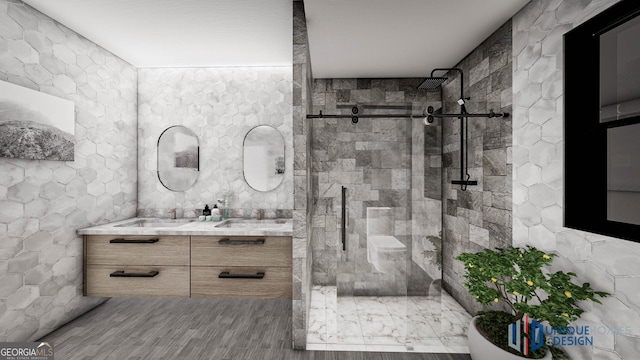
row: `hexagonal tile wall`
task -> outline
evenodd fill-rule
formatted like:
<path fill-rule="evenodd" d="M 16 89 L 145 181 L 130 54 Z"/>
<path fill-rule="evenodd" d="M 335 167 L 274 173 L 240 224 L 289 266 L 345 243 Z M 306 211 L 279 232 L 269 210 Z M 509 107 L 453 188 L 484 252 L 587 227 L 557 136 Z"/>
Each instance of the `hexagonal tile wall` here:
<path fill-rule="evenodd" d="M 290 67 L 234 67 L 226 68 L 140 69 L 138 73 L 139 94 L 138 133 L 138 214 L 156 214 L 164 216 L 171 207 L 183 210 L 183 216 L 193 216 L 195 209 L 202 209 L 206 203 L 211 206 L 227 191 L 234 192 L 233 209 L 293 209 L 292 72 Z M 270 125 L 279 130 L 285 140 L 285 154 L 286 168 L 284 182 L 274 190 L 266 192 L 255 191 L 245 182 L 243 172 L 243 143 L 245 134 L 257 125 Z M 183 192 L 174 192 L 165 188 L 157 178 L 157 139 L 164 130 L 172 125 L 183 125 L 197 134 L 200 147 L 200 171 L 196 183 L 189 189 Z"/>
<path fill-rule="evenodd" d="M 30 341 L 40 337 L 103 301 L 82 296 L 82 240 L 75 232 L 79 228 L 134 216 L 136 207 L 136 158 L 129 155 L 136 153 L 136 68 L 21 2 L 0 0 L 0 79 L 73 101 L 76 107 L 75 160 L 71 162 L 41 161 L 0 158 L 0 282 L 0 341 Z"/>
<path fill-rule="evenodd" d="M 638 262 L 640 255 L 640 244 L 584 232 L 563 227 L 563 152 L 564 144 L 562 42 L 564 33 L 614 4 L 616 0 L 544 0 L 531 2 L 513 18 L 513 79 L 514 108 L 513 115 L 513 185 L 514 189 L 513 210 L 513 241 L 515 245 L 528 244 L 560 254 L 554 261 L 555 268 L 575 272 L 580 282 L 589 282 L 594 288 L 615 294 L 603 301 L 603 305 L 592 304 L 586 307 L 587 312 L 574 324 L 599 327 L 601 334 L 595 337 L 593 346 L 569 346 L 564 348 L 572 358 L 587 359 L 627 359 L 636 357 L 640 348 L 640 328 L 632 324 L 640 323 L 640 302 L 637 296 L 640 277 Z M 617 326 L 632 326 L 626 333 L 616 332 Z"/>

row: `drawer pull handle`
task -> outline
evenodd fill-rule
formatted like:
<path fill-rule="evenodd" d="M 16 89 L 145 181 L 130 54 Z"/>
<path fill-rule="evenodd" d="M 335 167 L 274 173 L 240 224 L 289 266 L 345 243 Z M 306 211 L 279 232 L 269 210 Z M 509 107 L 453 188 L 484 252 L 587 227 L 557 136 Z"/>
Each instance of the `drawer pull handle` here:
<path fill-rule="evenodd" d="M 151 271 L 147 273 L 126 273 L 123 271 L 116 271 L 112 273 L 111 272 L 110 277 L 154 277 L 158 275 L 160 273 L 157 271 Z"/>
<path fill-rule="evenodd" d="M 159 240 L 158 238 L 146 239 L 132 239 L 116 238 L 118 239 L 114 239 L 110 240 L 110 243 L 118 243 L 125 244 L 123 243 L 138 244 L 145 244 L 149 243 L 149 244 L 158 242 Z"/>
<path fill-rule="evenodd" d="M 247 240 L 232 240 L 228 238 L 224 238 L 220 240 L 219 239 L 219 244 L 228 245 L 261 245 L 265 243 L 265 239 Z"/>
<path fill-rule="evenodd" d="M 221 278 L 237 278 L 256 279 L 260 279 L 264 278 L 265 274 L 264 272 L 259 272 L 255 274 L 232 274 L 228 272 L 221 272 L 218 277 Z"/>

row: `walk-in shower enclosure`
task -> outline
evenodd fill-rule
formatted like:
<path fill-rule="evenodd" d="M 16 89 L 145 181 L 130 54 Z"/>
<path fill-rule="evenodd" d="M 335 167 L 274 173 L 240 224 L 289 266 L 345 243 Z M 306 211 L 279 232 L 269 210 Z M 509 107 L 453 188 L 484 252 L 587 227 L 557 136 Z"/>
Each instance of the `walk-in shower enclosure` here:
<path fill-rule="evenodd" d="M 439 120 L 425 126 L 422 115 L 429 100 L 425 91 L 411 91 L 419 101 L 401 102 L 326 103 L 314 109 L 326 116 L 312 118 L 312 142 L 313 220 L 312 224 L 313 274 L 314 291 L 311 301 L 311 314 L 317 314 L 319 306 L 325 308 L 324 321 L 311 317 L 308 342 L 323 342 L 329 344 L 364 344 L 373 342 L 410 348 L 420 342 L 420 325 L 411 321 L 422 317 L 411 298 L 431 299 L 429 313 L 439 312 L 442 213 L 441 194 L 441 129 Z M 344 90 L 334 88 L 331 80 L 316 80 L 314 99 L 344 96 Z M 393 86 L 393 80 L 380 80 L 371 90 L 385 92 L 384 86 Z M 433 92 L 431 105 L 440 107 L 439 92 Z M 352 122 L 353 106 L 358 106 L 357 123 Z M 370 306 L 362 307 L 365 301 L 371 301 Z M 337 118 L 329 115 L 346 115 Z"/>

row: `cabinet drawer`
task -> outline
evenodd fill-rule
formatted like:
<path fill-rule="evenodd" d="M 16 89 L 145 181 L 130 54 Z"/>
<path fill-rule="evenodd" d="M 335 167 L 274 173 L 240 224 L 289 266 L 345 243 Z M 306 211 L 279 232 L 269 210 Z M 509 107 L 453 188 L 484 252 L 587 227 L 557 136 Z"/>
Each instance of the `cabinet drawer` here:
<path fill-rule="evenodd" d="M 204 297 L 232 298 L 290 299 L 292 296 L 292 281 L 291 268 L 249 267 L 191 267 L 191 297 L 199 298 Z M 241 278 L 245 275 L 249 278 Z"/>
<path fill-rule="evenodd" d="M 86 269 L 85 296 L 114 297 L 189 297 L 190 290 L 189 266 L 122 266 L 88 265 Z"/>
<path fill-rule="evenodd" d="M 152 235 L 142 236 L 118 235 L 87 235 L 85 238 L 85 260 L 87 264 L 122 265 L 189 265 L 189 236 L 156 236 Z"/>
<path fill-rule="evenodd" d="M 268 266 L 291 267 L 292 262 L 291 237 L 267 236 L 254 236 L 250 237 L 230 236 L 193 236 L 191 239 L 191 264 L 194 266 Z"/>

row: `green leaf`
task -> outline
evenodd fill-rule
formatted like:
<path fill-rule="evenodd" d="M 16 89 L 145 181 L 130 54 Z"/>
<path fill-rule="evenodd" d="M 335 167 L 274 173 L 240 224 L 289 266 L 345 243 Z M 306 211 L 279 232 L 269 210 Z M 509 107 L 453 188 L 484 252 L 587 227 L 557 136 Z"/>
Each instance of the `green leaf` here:
<path fill-rule="evenodd" d="M 549 254 L 530 246 L 519 248 L 511 246 L 506 248 L 492 249 L 486 249 L 477 253 L 462 253 L 455 258 L 465 264 L 464 285 L 472 296 L 480 303 L 484 305 L 493 304 L 496 297 L 510 306 L 514 317 L 518 313 L 525 313 L 539 321 L 547 321 L 554 326 L 567 326 L 569 322 L 577 319 L 584 311 L 576 303 L 588 299 L 598 303 L 602 303 L 594 297 L 605 297 L 610 295 L 605 292 L 593 290 L 589 283 L 578 284 L 574 283 L 577 274 L 571 272 L 565 273 L 561 271 L 545 274 L 543 268 L 551 264 L 556 254 Z M 528 285 L 528 281 L 532 281 L 532 285 Z"/>

